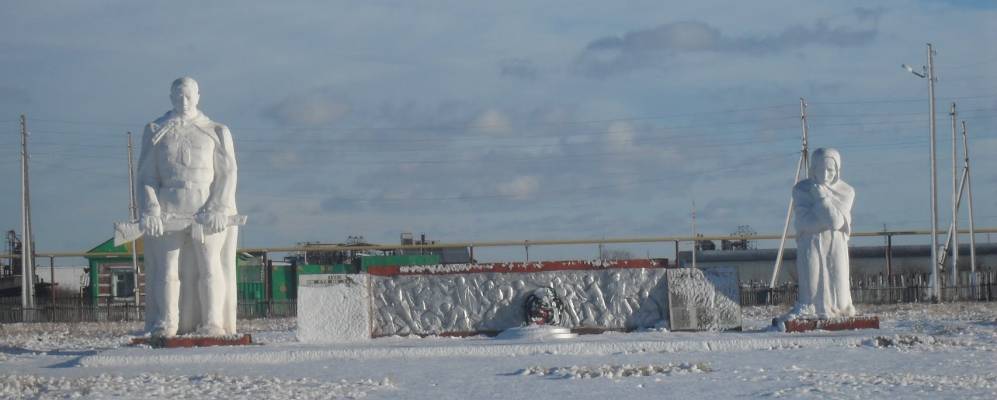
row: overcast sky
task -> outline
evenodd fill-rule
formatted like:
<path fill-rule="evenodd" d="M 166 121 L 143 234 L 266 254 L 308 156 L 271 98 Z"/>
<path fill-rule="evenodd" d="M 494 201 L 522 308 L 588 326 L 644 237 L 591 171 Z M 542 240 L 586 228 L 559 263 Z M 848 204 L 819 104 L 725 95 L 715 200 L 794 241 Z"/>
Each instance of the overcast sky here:
<path fill-rule="evenodd" d="M 18 114 L 28 114 L 36 243 L 39 250 L 85 251 L 112 235 L 112 222 L 127 218 L 126 131 L 136 132 L 169 109 L 170 81 L 186 74 L 200 81 L 202 111 L 232 129 L 239 161 L 238 207 L 251 218 L 242 238 L 243 246 L 282 246 L 304 241 L 341 242 L 349 235 L 362 235 L 372 242 L 396 243 L 400 232 L 425 233 L 437 241 L 560 239 L 689 234 L 692 203 L 697 203 L 699 232 L 725 235 L 746 224 L 765 234 L 780 231 L 800 147 L 799 97 L 809 100 L 811 145 L 837 147 L 843 155 L 843 178 L 856 188 L 855 231 L 929 227 L 927 82 L 901 70 L 900 64 L 925 65 L 927 41 L 937 46 L 941 226 L 948 226 L 951 174 L 949 103 L 956 101 L 972 137 L 977 226 L 997 226 L 997 123 L 997 49 L 997 10 L 990 1 L 857 1 L 807 2 L 785 1 L 608 2 L 572 1 L 430 2 L 415 1 L 313 2 L 133 2 L 4 2 L 0 31 L 0 175 L 8 190 L 0 191 L 0 228 L 20 230 Z"/>

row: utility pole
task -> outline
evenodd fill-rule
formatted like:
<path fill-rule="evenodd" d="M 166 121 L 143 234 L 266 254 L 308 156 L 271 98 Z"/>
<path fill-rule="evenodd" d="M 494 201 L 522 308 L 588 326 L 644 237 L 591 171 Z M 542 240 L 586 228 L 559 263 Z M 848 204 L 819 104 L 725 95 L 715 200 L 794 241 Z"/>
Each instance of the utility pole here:
<path fill-rule="evenodd" d="M 54 256 L 49 256 L 50 278 L 50 296 L 51 306 L 54 307 L 56 306 L 56 293 L 54 267 Z"/>
<path fill-rule="evenodd" d="M 964 148 L 964 167 L 967 184 L 970 242 L 970 273 L 976 273 L 976 250 L 975 229 L 972 187 L 971 180 L 969 151 L 967 133 L 966 122 L 962 120 L 962 133 Z"/>
<path fill-rule="evenodd" d="M 129 210 L 131 221 L 138 221 L 137 205 L 135 189 L 133 159 L 133 149 L 132 134 L 129 130 L 127 133 L 127 148 L 129 197 Z M 140 297 L 140 284 L 139 275 L 140 273 L 137 260 L 137 240 L 130 243 L 133 267 L 133 286 L 134 304 L 137 308 L 141 304 Z"/>
<path fill-rule="evenodd" d="M 802 147 L 801 151 L 802 165 L 803 172 L 805 179 L 809 179 L 809 170 L 810 164 L 809 164 L 808 141 L 808 129 L 807 108 L 807 104 L 804 98 L 800 98 L 802 134 Z"/>
<path fill-rule="evenodd" d="M 958 228 L 959 188 L 957 153 L 957 118 L 956 103 L 952 102 L 950 111 L 952 132 L 952 202 L 951 206 L 953 235 L 951 244 L 952 252 L 950 279 L 950 286 L 956 286 L 958 278 L 958 269 L 957 269 L 959 253 L 959 232 Z"/>
<path fill-rule="evenodd" d="M 692 202 L 692 226 L 693 238 L 692 259 L 691 257 L 692 264 L 692 268 L 697 268 L 697 263 L 696 254 L 698 246 L 698 240 L 696 228 L 696 210 L 695 199 Z"/>
<path fill-rule="evenodd" d="M 927 43 L 927 66 L 922 66 L 922 72 L 918 72 L 906 64 L 901 64 L 907 71 L 920 78 L 928 80 L 929 102 L 930 159 L 930 166 L 931 228 L 931 272 L 929 286 L 929 296 L 932 303 L 941 301 L 938 273 L 941 259 L 938 254 L 938 243 L 937 236 L 938 232 L 937 182 L 936 155 L 936 125 L 934 85 L 936 81 L 933 63 L 934 50 L 931 43 Z"/>
<path fill-rule="evenodd" d="M 677 239 L 674 242 L 674 257 L 675 267 L 681 267 L 681 266 L 679 262 L 679 253 L 680 249 L 679 248 L 680 243 Z M 988 238 L 989 240 L 989 235 Z"/>
<path fill-rule="evenodd" d="M 801 171 L 805 179 L 809 178 L 809 161 L 808 138 L 807 104 L 804 98 L 800 98 L 801 120 L 802 128 L 801 151 L 801 155 L 794 180 L 794 185 L 800 181 Z M 793 213 L 795 202 L 791 195 L 782 233 L 775 263 L 770 281 L 770 288 L 775 288 L 777 279 L 783 259 L 785 244 L 788 234 L 789 226 Z"/>
<path fill-rule="evenodd" d="M 938 237 L 937 239 L 938 229 L 937 180 L 936 155 L 936 144 L 935 85 L 935 77 L 933 65 L 934 50 L 931 44 L 927 42 L 927 75 L 929 90 L 929 109 L 930 151 L 931 185 L 930 183 L 931 199 L 931 248 L 932 266 L 930 280 L 931 293 L 930 295 L 933 302 L 941 302 L 941 289 L 939 283 L 939 276 Z"/>
<path fill-rule="evenodd" d="M 34 296 L 33 239 L 31 228 L 30 193 L 28 163 L 27 139 L 28 135 L 26 117 L 23 113 L 20 117 L 21 133 L 22 189 L 22 252 L 21 257 L 22 269 L 22 308 L 26 314 L 28 309 L 34 307 Z"/>
<path fill-rule="evenodd" d="M 888 229 L 886 224 L 883 224 L 883 228 L 885 244 L 885 256 L 886 260 L 885 269 L 885 275 L 888 280 L 892 273 L 892 235 L 888 233 Z"/>
<path fill-rule="evenodd" d="M 954 241 L 955 234 L 957 235 L 955 222 L 953 221 L 950 225 L 941 249 L 939 264 L 944 265 L 947 260 L 947 256 L 949 251 L 949 247 Z M 962 193 L 966 186 L 966 177 L 965 170 L 963 176 L 960 182 L 956 202 L 957 209 L 960 205 L 961 207 Z"/>
<path fill-rule="evenodd" d="M 969 205 L 970 234 L 971 238 L 970 263 L 971 281 L 976 278 L 971 274 L 975 271 L 975 222 L 973 218 L 972 199 L 970 179 L 970 171 L 968 151 L 968 141 L 965 121 L 963 122 L 964 165 L 962 179 L 957 178 L 957 163 L 953 162 L 953 173 L 954 177 L 953 184 L 953 201 L 952 220 L 944 247 L 945 251 L 941 255 L 940 264 L 944 264 L 944 260 L 950 246 L 952 250 L 952 259 L 950 277 L 950 286 L 956 286 L 958 279 L 957 262 L 959 253 L 958 228 L 958 211 L 961 206 L 963 191 L 968 189 Z M 953 134 L 953 157 L 957 157 L 956 124 L 956 112 L 954 102 L 951 110 Z"/>

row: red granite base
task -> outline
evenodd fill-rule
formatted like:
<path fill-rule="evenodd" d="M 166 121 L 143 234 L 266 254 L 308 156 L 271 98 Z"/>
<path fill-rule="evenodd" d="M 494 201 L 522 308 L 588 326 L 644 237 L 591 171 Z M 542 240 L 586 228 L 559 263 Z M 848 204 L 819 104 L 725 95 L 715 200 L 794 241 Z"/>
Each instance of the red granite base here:
<path fill-rule="evenodd" d="M 132 345 L 148 345 L 154 348 L 180 348 L 199 347 L 222 346 L 229 346 L 248 345 L 252 344 L 251 335 L 245 334 L 241 336 L 208 337 L 186 336 L 178 336 L 166 338 L 138 337 L 132 339 Z"/>
<path fill-rule="evenodd" d="M 879 329 L 880 326 L 878 317 L 874 316 L 860 316 L 858 317 L 844 317 L 828 319 L 794 319 L 785 321 L 785 332 L 804 332 L 816 330 L 835 331 L 844 330 L 867 329 Z M 773 320 L 773 325 L 778 327 L 779 323 L 778 319 Z"/>

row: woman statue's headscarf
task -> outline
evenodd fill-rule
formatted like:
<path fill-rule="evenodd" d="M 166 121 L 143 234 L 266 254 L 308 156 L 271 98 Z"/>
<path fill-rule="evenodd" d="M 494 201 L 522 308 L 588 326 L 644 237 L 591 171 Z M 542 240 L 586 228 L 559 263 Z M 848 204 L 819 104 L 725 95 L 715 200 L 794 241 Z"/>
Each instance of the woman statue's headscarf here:
<path fill-rule="evenodd" d="M 839 152 L 833 148 L 818 148 L 813 152 L 810 160 L 809 173 L 809 177 L 813 177 L 820 172 L 815 169 L 821 164 L 813 161 L 825 158 L 829 158 L 833 160 L 835 164 L 837 172 L 833 181 L 827 183 L 828 186 L 832 186 L 841 180 L 841 157 Z"/>
<path fill-rule="evenodd" d="M 810 165 L 810 179 L 814 179 L 819 174 L 823 174 L 824 171 L 817 170 L 822 163 L 816 161 L 827 158 L 833 161 L 837 171 L 832 180 L 825 183 L 831 194 L 829 199 L 834 206 L 845 218 L 845 226 L 843 230 L 846 235 L 850 235 L 851 229 L 851 210 L 854 199 L 854 189 L 841 179 L 841 158 L 840 154 L 836 149 L 830 148 L 818 148 L 812 153 Z"/>

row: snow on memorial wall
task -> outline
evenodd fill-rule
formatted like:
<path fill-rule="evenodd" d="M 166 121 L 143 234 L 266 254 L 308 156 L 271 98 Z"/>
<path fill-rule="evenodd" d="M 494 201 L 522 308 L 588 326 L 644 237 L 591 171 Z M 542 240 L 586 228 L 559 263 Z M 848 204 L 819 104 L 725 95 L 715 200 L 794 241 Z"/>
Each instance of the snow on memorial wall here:
<path fill-rule="evenodd" d="M 729 330 L 741 328 L 741 321 L 737 273 L 735 269 L 727 267 L 701 268 L 667 269 L 670 329 L 675 330 L 690 330 L 694 331 L 705 330 Z"/>
<path fill-rule="evenodd" d="M 368 276 L 363 274 L 353 275 L 324 275 L 304 275 L 298 286 L 298 322 L 297 336 L 301 342 L 326 343 L 366 340 L 370 338 L 369 325 L 369 317 Z"/>

